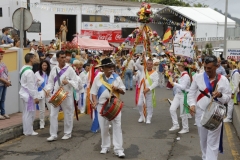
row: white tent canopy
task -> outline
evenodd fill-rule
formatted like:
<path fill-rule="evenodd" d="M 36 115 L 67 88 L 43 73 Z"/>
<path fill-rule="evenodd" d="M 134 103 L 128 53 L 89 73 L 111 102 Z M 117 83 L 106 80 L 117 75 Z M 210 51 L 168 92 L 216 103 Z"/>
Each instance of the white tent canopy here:
<path fill-rule="evenodd" d="M 218 12 L 210 8 L 206 8 L 190 7 L 185 7 L 169 6 L 169 8 L 171 8 L 173 10 L 197 23 L 206 24 L 216 24 L 221 25 L 225 24 L 225 16 Z M 227 19 L 228 25 L 228 27 L 235 26 L 235 21 L 234 21 L 229 18 Z"/>

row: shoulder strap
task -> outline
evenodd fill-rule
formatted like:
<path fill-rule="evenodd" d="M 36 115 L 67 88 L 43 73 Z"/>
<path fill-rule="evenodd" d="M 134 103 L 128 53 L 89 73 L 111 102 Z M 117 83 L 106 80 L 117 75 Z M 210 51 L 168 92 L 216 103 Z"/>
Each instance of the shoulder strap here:
<path fill-rule="evenodd" d="M 21 71 L 20 76 L 20 81 L 22 76 L 22 75 L 25 71 L 30 69 L 31 71 L 31 67 L 26 67 Z"/>
<path fill-rule="evenodd" d="M 216 76 L 214 81 L 213 92 L 215 89 L 217 84 L 220 79 L 221 75 L 219 74 L 217 75 Z"/>

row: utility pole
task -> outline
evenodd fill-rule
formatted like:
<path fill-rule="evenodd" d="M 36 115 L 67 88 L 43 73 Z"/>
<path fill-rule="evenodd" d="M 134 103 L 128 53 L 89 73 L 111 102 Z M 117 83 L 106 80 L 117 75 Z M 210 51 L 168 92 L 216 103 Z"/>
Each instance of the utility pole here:
<path fill-rule="evenodd" d="M 226 0 L 225 9 L 225 21 L 224 36 L 224 53 L 223 51 L 224 58 L 228 58 L 226 57 L 227 49 L 227 23 L 228 9 L 228 0 Z"/>
<path fill-rule="evenodd" d="M 27 41 L 26 43 L 27 38 L 27 34 L 25 33 L 28 31 L 24 31 L 24 43 L 23 43 L 25 48 L 26 46 L 27 48 Z M 30 0 L 27 0 L 27 9 L 30 10 Z"/>

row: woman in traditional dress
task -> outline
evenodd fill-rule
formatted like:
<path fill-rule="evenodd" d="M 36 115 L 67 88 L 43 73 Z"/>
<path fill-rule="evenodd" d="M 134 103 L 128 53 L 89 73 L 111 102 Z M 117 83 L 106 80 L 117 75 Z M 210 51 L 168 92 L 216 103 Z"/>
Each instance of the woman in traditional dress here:
<path fill-rule="evenodd" d="M 48 61 L 46 60 L 42 61 L 40 64 L 39 72 L 38 70 L 35 74 L 37 78 L 38 87 L 39 99 L 39 104 L 37 106 L 37 110 L 38 108 L 40 112 L 39 116 L 40 122 L 40 129 L 43 129 L 45 124 L 45 105 L 46 103 L 49 110 L 51 108 L 49 103 L 48 102 L 50 97 L 46 97 L 46 93 L 45 95 L 46 90 L 45 88 L 48 82 L 48 78 L 50 73 L 50 65 Z"/>

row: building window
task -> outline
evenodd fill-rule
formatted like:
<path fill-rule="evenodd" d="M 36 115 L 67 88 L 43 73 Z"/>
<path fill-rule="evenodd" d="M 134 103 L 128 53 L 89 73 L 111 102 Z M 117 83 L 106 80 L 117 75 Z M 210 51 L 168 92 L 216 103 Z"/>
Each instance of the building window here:
<path fill-rule="evenodd" d="M 120 22 L 124 23 L 125 21 L 125 23 L 134 22 L 138 22 L 138 18 L 133 16 L 114 16 L 114 22 L 116 23 Z"/>
<path fill-rule="evenodd" d="M 95 15 L 82 15 L 82 22 L 110 22 L 110 17 L 109 16 Z"/>
<path fill-rule="evenodd" d="M 2 8 L 0 8 L 0 17 L 3 17 L 2 10 Z"/>

